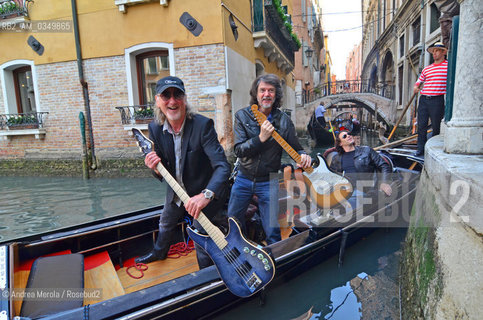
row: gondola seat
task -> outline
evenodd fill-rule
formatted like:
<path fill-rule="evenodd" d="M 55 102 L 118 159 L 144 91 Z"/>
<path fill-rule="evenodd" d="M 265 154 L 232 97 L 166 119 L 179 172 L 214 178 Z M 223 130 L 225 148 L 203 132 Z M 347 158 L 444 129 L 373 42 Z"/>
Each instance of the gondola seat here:
<path fill-rule="evenodd" d="M 82 254 L 68 254 L 64 255 L 44 257 L 36 259 L 32 266 L 25 291 L 25 297 L 29 296 L 29 298 L 24 298 L 20 313 L 21 317 L 36 318 L 80 307 L 83 305 L 83 295 L 78 291 L 83 291 L 84 285 L 84 258 Z M 72 293 L 76 296 L 72 298 Z"/>

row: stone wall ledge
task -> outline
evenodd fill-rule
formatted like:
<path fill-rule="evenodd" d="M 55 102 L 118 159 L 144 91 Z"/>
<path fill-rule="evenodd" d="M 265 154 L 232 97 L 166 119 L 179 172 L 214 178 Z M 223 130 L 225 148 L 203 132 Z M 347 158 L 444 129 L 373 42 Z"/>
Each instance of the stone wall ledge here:
<path fill-rule="evenodd" d="M 451 154 L 444 152 L 444 140 L 442 134 L 428 140 L 425 151 L 425 171 L 427 172 L 428 178 L 438 192 L 438 196 L 449 213 L 449 217 L 442 217 L 442 226 L 448 226 L 454 223 L 459 223 L 472 230 L 479 236 L 483 236 L 483 216 L 480 211 L 483 205 L 483 155 L 475 155 Z"/>

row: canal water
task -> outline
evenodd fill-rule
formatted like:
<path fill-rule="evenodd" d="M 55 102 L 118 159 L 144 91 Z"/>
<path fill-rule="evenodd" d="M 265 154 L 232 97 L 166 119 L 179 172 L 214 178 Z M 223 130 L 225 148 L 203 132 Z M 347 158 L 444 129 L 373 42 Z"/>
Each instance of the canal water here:
<path fill-rule="evenodd" d="M 0 242 L 21 237 L 58 229 L 146 208 L 163 204 L 165 196 L 166 185 L 153 178 L 134 179 L 130 178 L 107 179 L 100 178 L 85 180 L 81 178 L 33 177 L 0 177 Z"/>
<path fill-rule="evenodd" d="M 165 195 L 166 185 L 153 178 L 131 178 L 105 179 L 99 178 L 88 180 L 79 178 L 15 177 L 0 177 L 0 243 L 16 238 L 58 229 L 163 204 Z M 265 306 L 259 307 L 259 299 L 253 299 L 232 307 L 225 313 L 215 319 L 293 319 L 313 310 L 303 319 L 360 319 L 362 315 L 362 291 L 356 296 L 357 290 L 365 289 L 377 296 L 372 299 L 378 300 L 379 308 L 395 310 L 394 306 L 385 308 L 377 295 L 377 287 L 382 285 L 373 279 L 394 279 L 396 274 L 392 261 L 396 260 L 406 230 L 378 230 L 355 245 L 347 249 L 343 266 L 338 268 L 336 256 L 328 260 L 278 287 L 270 289 Z M 373 134 L 362 133 L 362 144 L 375 146 L 378 138 Z M 308 139 L 301 139 L 302 144 L 314 157 L 318 152 L 322 153 L 327 148 L 312 148 Z M 394 305 L 394 292 L 388 295 L 392 298 L 388 303 Z M 283 162 L 288 162 L 288 157 L 284 156 Z"/>

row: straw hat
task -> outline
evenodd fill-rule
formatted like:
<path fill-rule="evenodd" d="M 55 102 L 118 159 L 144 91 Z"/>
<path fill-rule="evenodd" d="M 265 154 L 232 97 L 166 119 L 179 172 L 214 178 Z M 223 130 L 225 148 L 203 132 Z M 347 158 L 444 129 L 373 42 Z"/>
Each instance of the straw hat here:
<path fill-rule="evenodd" d="M 446 54 L 448 50 L 444 45 L 442 42 L 437 42 L 431 45 L 427 48 L 427 51 L 432 54 L 433 53 L 433 49 L 439 49 L 444 50 L 445 54 Z"/>

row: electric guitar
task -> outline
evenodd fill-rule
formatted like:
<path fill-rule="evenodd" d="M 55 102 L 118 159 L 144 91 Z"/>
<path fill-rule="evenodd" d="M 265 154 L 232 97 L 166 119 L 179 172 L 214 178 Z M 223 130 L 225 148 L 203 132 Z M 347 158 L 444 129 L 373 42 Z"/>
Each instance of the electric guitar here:
<path fill-rule="evenodd" d="M 240 226 L 233 218 L 229 218 L 229 231 L 226 236 L 214 225 L 210 221 L 201 211 L 197 219 L 208 235 L 201 234 L 190 226 L 187 229 L 189 236 L 200 246 L 204 248 L 214 262 L 220 276 L 229 290 L 234 294 L 240 297 L 247 297 L 254 294 L 266 286 L 273 278 L 275 274 L 275 268 L 274 263 L 270 256 L 262 249 L 252 244 L 243 237 Z M 157 166 L 158 171 L 181 200 L 184 204 L 190 199 L 189 195 L 183 189 L 164 166 L 160 162 Z M 132 131 L 142 152 L 145 156 L 153 150 L 154 144 L 139 130 L 133 127 Z"/>
<path fill-rule="evenodd" d="M 309 188 L 310 192 L 310 196 L 317 204 L 321 208 L 332 208 L 343 200 L 349 198 L 353 192 L 353 188 L 349 180 L 346 178 L 329 170 L 326 161 L 319 155 L 317 156 L 319 164 L 317 167 L 309 167 L 304 169 L 303 176 L 305 182 Z M 273 131 L 272 136 L 296 163 L 300 163 L 301 157 L 280 135 L 277 131 Z M 257 105 L 253 103 L 251 110 L 260 126 L 262 125 L 267 118 L 263 113 L 259 111 Z"/>

